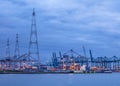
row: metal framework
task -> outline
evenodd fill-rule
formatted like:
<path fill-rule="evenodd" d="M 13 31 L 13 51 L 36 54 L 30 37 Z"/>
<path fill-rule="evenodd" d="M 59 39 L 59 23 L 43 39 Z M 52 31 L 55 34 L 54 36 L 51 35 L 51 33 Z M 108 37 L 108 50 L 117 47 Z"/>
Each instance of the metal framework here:
<path fill-rule="evenodd" d="M 68 51 L 62 55 L 61 54 L 59 58 L 59 55 L 57 58 L 56 53 L 53 53 L 52 62 L 52 66 L 56 68 L 58 67 L 56 66 L 61 66 L 62 65 L 63 67 L 64 64 L 68 65 L 72 65 L 73 63 L 77 64 L 76 63 L 80 65 L 80 66 L 85 65 L 86 65 L 91 68 L 94 67 L 100 68 L 103 69 L 107 69 L 115 71 L 120 71 L 120 58 L 119 58 L 115 56 L 114 56 L 111 58 L 109 58 L 105 56 L 106 57 L 101 57 L 93 58 L 91 49 L 89 52 L 90 52 L 90 57 L 81 56 L 81 55 L 77 53 L 73 50 L 72 49 Z"/>
<path fill-rule="evenodd" d="M 33 8 L 32 18 L 31 31 L 30 35 L 29 48 L 29 60 L 32 60 L 40 62 L 39 55 L 38 41 L 37 32 L 36 24 L 36 20 L 35 15 L 36 17 L 35 11 Z"/>
<path fill-rule="evenodd" d="M 19 41 L 18 32 L 16 35 L 16 39 L 15 50 L 15 54 L 14 52 L 15 56 L 14 54 L 14 60 L 18 58 L 20 55 L 19 45 Z"/>

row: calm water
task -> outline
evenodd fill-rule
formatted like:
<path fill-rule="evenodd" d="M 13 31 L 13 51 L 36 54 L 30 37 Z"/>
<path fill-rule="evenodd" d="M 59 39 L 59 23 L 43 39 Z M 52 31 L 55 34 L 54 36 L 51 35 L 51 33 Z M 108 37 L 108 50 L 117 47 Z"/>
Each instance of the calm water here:
<path fill-rule="evenodd" d="M 115 73 L 111 74 L 45 74 L 47 75 L 41 74 L 37 74 L 25 75 L 23 74 L 19 75 L 9 74 L 11 75 L 4 74 L 6 75 L 0 75 L 0 86 L 120 86 L 120 73 Z"/>

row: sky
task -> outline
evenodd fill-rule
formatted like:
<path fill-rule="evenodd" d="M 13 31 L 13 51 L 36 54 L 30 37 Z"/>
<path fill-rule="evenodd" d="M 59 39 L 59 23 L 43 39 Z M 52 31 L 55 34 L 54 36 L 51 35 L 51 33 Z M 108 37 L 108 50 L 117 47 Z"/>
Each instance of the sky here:
<path fill-rule="evenodd" d="M 15 41 L 15 36 L 17 32 L 19 35 L 20 51 L 21 55 L 28 52 L 28 48 L 29 44 L 32 14 L 33 8 L 35 8 L 36 13 L 36 17 L 38 36 L 40 58 L 42 61 L 46 61 L 52 57 L 52 52 L 56 52 L 58 56 L 58 52 L 60 51 L 63 53 L 71 49 L 72 49 L 81 55 L 84 55 L 83 51 L 82 46 L 85 46 L 87 57 L 89 57 L 89 49 L 91 49 L 93 53 L 93 57 L 106 56 L 111 57 L 115 55 L 119 57 L 120 55 L 120 11 L 119 7 L 120 1 L 118 0 L 18 0 L 0 0 L 0 57 L 2 58 L 6 57 L 5 56 L 6 41 L 9 37 L 10 41 L 10 51 L 12 57 L 14 55 Z"/>

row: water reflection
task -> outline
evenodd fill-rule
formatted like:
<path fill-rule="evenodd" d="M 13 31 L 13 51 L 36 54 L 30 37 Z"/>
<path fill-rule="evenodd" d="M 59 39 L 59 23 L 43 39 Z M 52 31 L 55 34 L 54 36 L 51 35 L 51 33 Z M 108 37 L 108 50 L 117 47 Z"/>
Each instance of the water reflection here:
<path fill-rule="evenodd" d="M 18 75 L 10 74 L 11 75 L 4 74 L 6 75 L 0 75 L 0 86 L 120 86 L 120 82 L 119 81 L 120 77 L 119 76 L 120 74 L 118 73 L 114 73 L 112 74 L 45 74 L 47 75 L 41 74 L 31 74 L 26 75 L 22 74 Z"/>

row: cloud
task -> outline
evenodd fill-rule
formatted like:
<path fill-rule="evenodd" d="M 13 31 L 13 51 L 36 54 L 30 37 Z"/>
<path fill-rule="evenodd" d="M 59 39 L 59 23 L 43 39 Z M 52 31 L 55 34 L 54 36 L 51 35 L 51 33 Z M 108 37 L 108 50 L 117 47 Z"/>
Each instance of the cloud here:
<path fill-rule="evenodd" d="M 0 3 L 1 3 L 0 8 L 1 12 L 0 13 L 0 35 L 3 42 L 6 38 L 11 37 L 11 41 L 15 39 L 15 35 L 18 31 L 20 33 L 21 41 L 21 46 L 25 46 L 21 49 L 27 48 L 24 50 L 27 50 L 29 40 L 31 21 L 31 17 L 32 9 L 35 8 L 36 12 L 38 34 L 40 51 L 41 57 L 45 57 L 48 58 L 51 52 L 56 51 L 63 50 L 63 52 L 69 48 L 73 48 L 77 50 L 78 46 L 80 46 L 85 45 L 89 50 L 89 48 L 94 50 L 95 56 L 106 55 L 110 56 L 115 54 L 118 55 L 120 43 L 119 39 L 120 37 L 120 30 L 119 32 L 120 23 L 119 25 L 120 19 L 120 14 L 119 5 L 120 1 L 116 0 L 89 0 L 91 1 L 85 0 L 22 0 L 18 1 L 14 0 L 10 1 L 11 0 L 1 0 Z M 4 47 L 0 48 L 3 49 Z"/>

